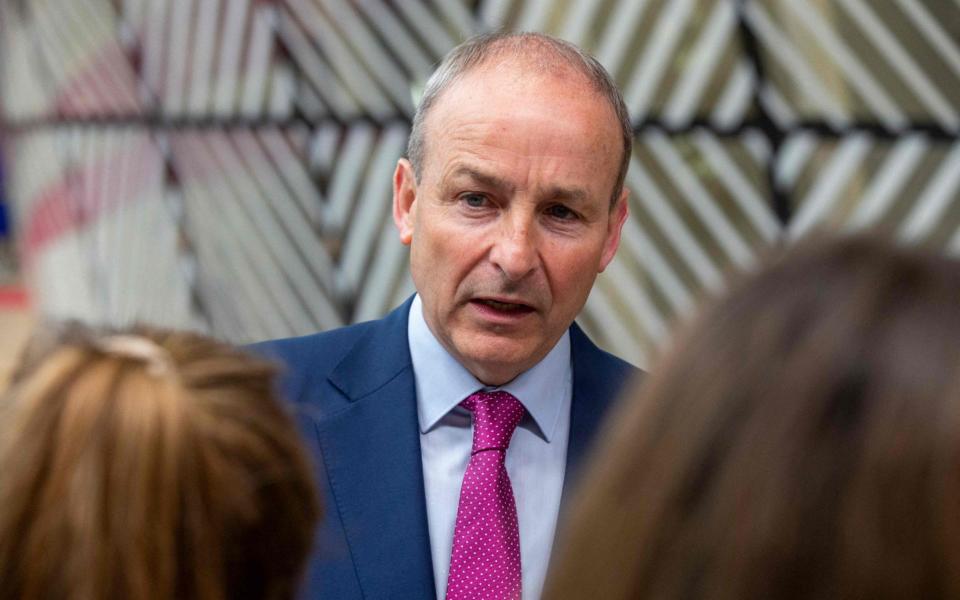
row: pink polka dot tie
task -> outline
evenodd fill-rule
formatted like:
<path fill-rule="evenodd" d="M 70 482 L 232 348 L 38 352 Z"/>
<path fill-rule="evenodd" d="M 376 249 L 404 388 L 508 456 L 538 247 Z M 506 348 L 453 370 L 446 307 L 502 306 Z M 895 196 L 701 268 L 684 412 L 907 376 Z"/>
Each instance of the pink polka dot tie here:
<path fill-rule="evenodd" d="M 463 481 L 457 515 L 446 595 L 447 600 L 514 600 L 521 598 L 521 566 L 517 512 L 511 484 L 505 466 L 505 454 L 511 438 L 524 413 L 523 405 L 508 392 L 476 392 L 460 404 L 473 413 L 474 429 L 472 453 Z"/>

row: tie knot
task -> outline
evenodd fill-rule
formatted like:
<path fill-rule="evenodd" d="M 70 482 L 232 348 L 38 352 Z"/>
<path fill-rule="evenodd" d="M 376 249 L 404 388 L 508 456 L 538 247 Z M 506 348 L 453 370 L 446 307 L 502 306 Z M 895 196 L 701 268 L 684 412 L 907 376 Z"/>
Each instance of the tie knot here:
<path fill-rule="evenodd" d="M 520 401 L 508 392 L 500 391 L 474 393 L 460 404 L 473 413 L 474 419 L 473 454 L 483 450 L 496 449 L 506 450 L 514 431 L 526 411 Z"/>

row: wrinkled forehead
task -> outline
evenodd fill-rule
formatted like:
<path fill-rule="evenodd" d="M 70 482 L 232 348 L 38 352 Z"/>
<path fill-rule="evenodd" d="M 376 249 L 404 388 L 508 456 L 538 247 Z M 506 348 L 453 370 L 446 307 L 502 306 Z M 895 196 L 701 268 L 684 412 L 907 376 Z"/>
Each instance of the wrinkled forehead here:
<path fill-rule="evenodd" d="M 620 127 L 615 111 L 608 101 L 591 83 L 584 74 L 569 66 L 556 64 L 547 70 L 511 61 L 503 62 L 489 61 L 463 74 L 439 96 L 424 120 L 424 140 L 423 171 L 428 171 L 444 162 L 445 153 L 450 151 L 452 141 L 465 132 L 485 128 L 508 133 L 510 125 L 535 124 L 539 137 L 530 141 L 566 138 L 571 147 L 588 147 L 600 157 L 608 157 L 611 185 L 616 178 L 622 150 Z"/>
<path fill-rule="evenodd" d="M 515 94 L 516 101 L 521 102 L 529 98 L 546 92 L 547 87 L 552 94 L 578 98 L 585 104 L 595 103 L 608 106 L 611 117 L 616 118 L 615 112 L 596 85 L 582 72 L 565 60 L 553 54 L 532 53 L 520 55 L 494 55 L 460 73 L 437 98 L 426 116 L 427 123 L 440 105 L 447 104 L 449 109 L 451 103 L 444 101 L 451 96 L 458 97 L 464 88 L 473 89 L 481 88 L 487 90 L 503 88 Z"/>

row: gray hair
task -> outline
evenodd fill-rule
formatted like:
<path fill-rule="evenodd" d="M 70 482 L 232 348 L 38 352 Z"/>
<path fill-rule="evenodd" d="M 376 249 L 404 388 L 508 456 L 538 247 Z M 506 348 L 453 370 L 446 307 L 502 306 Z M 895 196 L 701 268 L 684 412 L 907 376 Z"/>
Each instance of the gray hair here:
<path fill-rule="evenodd" d="M 508 56 L 521 56 L 532 61 L 537 68 L 544 71 L 561 68 L 570 68 L 583 75 L 591 86 L 609 103 L 617 118 L 621 129 L 623 150 L 619 169 L 611 200 L 611 207 L 618 198 L 622 189 L 632 151 L 633 133 L 629 115 L 621 93 L 610 75 L 600 62 L 572 43 L 545 34 L 534 32 L 493 32 L 472 37 L 449 52 L 427 81 L 413 120 L 407 148 L 407 156 L 413 168 L 416 180 L 420 181 L 424 159 L 424 126 L 428 113 L 443 92 L 472 69 L 495 57 Z"/>

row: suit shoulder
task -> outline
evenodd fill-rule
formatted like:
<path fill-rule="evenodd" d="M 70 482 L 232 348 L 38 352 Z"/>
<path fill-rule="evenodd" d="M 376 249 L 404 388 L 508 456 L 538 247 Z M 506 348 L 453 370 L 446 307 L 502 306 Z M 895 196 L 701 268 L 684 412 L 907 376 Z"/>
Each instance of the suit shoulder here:
<path fill-rule="evenodd" d="M 575 363 L 582 361 L 585 366 L 603 371 L 609 376 L 622 380 L 632 379 L 641 377 L 645 374 L 641 369 L 617 356 L 597 346 L 582 329 L 575 325 L 571 330 L 571 340 L 573 344 L 574 359 Z"/>
<path fill-rule="evenodd" d="M 275 360 L 287 364 L 294 364 L 300 362 L 308 362 L 315 366 L 319 363 L 336 359 L 346 353 L 353 344 L 366 332 L 371 329 L 375 321 L 370 321 L 347 326 L 303 336 L 262 341 L 248 346 L 249 350 L 266 358 Z"/>
<path fill-rule="evenodd" d="M 370 321 L 303 336 L 263 341 L 246 347 L 250 351 L 262 357 L 277 362 L 281 368 L 281 384 L 286 395 L 291 398 L 299 397 L 299 391 L 313 381 L 325 378 L 364 335 L 373 329 L 376 321 Z"/>
<path fill-rule="evenodd" d="M 642 380 L 646 373 L 634 365 L 596 346 L 597 360 L 595 364 L 597 371 L 604 374 L 604 378 L 610 386 L 610 392 L 615 398 L 631 385 L 635 385 Z"/>
<path fill-rule="evenodd" d="M 636 377 L 644 374 L 643 370 L 621 358 L 602 349 L 597 348 L 598 352 L 602 354 L 604 360 L 610 369 L 622 374 L 626 377 Z"/>

